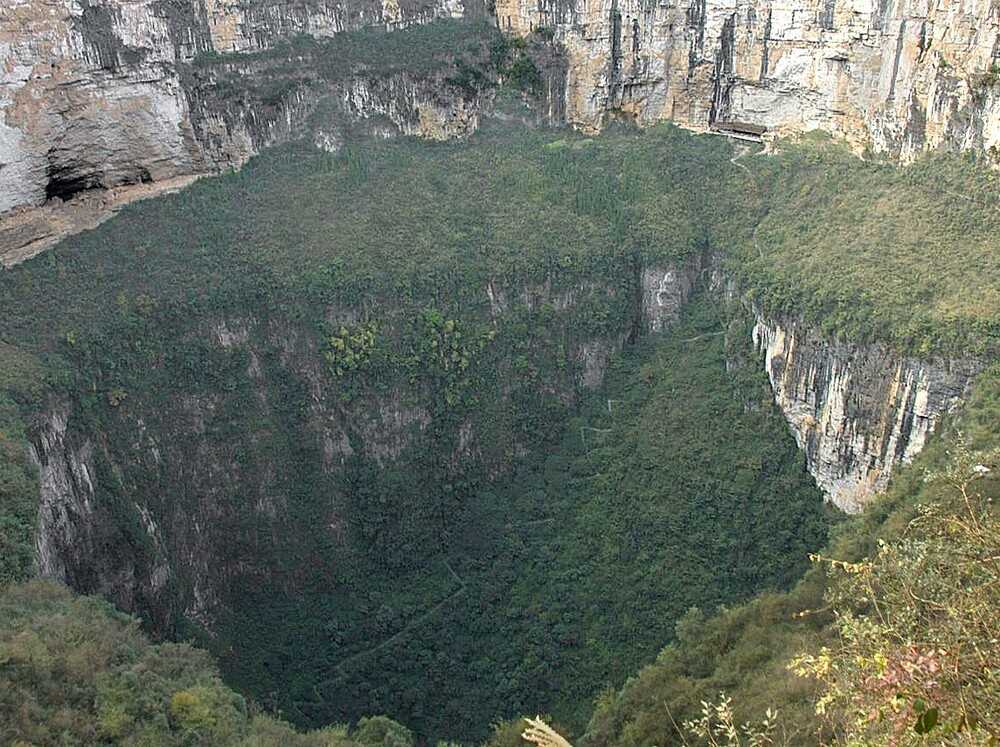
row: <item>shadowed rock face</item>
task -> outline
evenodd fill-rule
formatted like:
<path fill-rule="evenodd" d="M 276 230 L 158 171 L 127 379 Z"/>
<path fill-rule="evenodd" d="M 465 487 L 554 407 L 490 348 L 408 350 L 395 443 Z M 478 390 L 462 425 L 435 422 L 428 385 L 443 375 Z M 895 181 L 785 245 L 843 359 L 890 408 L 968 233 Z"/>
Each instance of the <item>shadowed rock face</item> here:
<path fill-rule="evenodd" d="M 347 400 L 326 379 L 321 343 L 312 332 L 284 319 L 264 320 L 250 317 L 201 319 L 194 323 L 190 334 L 243 360 L 251 397 L 182 387 L 129 399 L 115 414 L 115 428 L 105 433 L 95 429 L 65 401 L 52 401 L 32 427 L 30 455 L 39 469 L 41 488 L 36 549 L 40 573 L 112 599 L 122 609 L 143 613 L 155 631 L 170 634 L 181 619 L 211 628 L 229 586 L 236 578 L 268 574 L 268 561 L 296 531 L 287 479 L 297 451 L 309 452 L 317 493 L 329 497 L 327 522 L 333 543 L 340 545 L 348 528 L 335 487 L 354 457 L 382 466 L 409 462 L 422 447 L 421 435 L 438 426 L 428 391 L 404 377 L 383 392 Z M 911 360 L 878 345 L 832 344 L 803 323 L 758 317 L 752 334 L 778 403 L 806 457 L 807 467 L 831 502 L 853 513 L 886 484 L 894 468 L 916 456 L 939 420 L 961 400 L 982 363 L 969 359 Z M 562 378 L 537 384 L 569 407 L 581 391 L 600 387 L 610 359 L 630 340 L 663 331 L 675 322 L 706 267 L 697 257 L 684 263 L 637 266 L 634 298 L 622 300 L 620 324 L 611 333 L 579 337 L 566 347 Z M 493 321 L 508 315 L 520 307 L 551 306 L 554 326 L 570 334 L 569 315 L 588 293 L 615 293 L 616 283 L 605 278 L 558 289 L 558 283 L 506 287 L 492 282 L 483 289 Z M 489 410 L 446 425 L 454 430 L 452 468 L 472 466 L 491 480 L 510 472 L 513 456 L 524 456 L 533 446 L 528 441 L 503 448 L 492 442 Z M 281 393 L 293 380 L 308 404 L 290 442 L 268 441 L 282 429 L 253 432 L 251 423 L 282 422 Z M 118 500 L 98 490 L 101 470 L 113 472 L 125 489 Z M 514 407 L 503 377 L 482 394 Z M 734 289 L 720 274 L 716 289 L 736 301 Z M 248 538 L 240 553 L 231 554 L 233 535 Z M 339 309 L 337 318 L 356 323 L 357 310 Z M 227 395 L 240 401 L 238 409 L 227 409 Z M 244 422 L 243 412 L 261 411 Z"/>
<path fill-rule="evenodd" d="M 645 0 L 498 0 L 496 12 L 501 29 L 523 35 L 541 27 L 551 29 L 567 49 L 569 64 L 566 91 L 566 115 L 569 122 L 585 129 L 597 129 L 611 115 L 624 115 L 645 123 L 666 119 L 701 131 L 716 122 L 743 121 L 790 133 L 820 128 L 844 138 L 859 150 L 868 148 L 906 161 L 925 149 L 988 150 L 1000 157 L 1000 9 L 996 0 L 945 0 L 939 3 L 905 0 L 690 0 L 650 2 Z"/>
<path fill-rule="evenodd" d="M 265 111 L 243 112 L 205 110 L 192 95 L 181 67 L 198 53 L 258 51 L 299 33 L 322 37 L 367 26 L 398 28 L 465 13 L 460 0 L 54 0 L 8 0 L 0 6 L 0 213 L 19 206 L 38 205 L 50 198 L 68 198 L 83 190 L 165 180 L 242 162 L 258 148 L 280 137 L 305 109 L 301 95 L 294 91 Z M 220 162 L 219 139 L 227 141 Z M 206 144 L 206 131 L 214 137 L 213 147 Z"/>
<path fill-rule="evenodd" d="M 411 382 L 405 370 L 381 392 L 348 399 L 329 381 L 321 341 L 313 330 L 286 319 L 263 320 L 250 316 L 195 320 L 190 335 L 244 361 L 238 374 L 248 382 L 249 397 L 180 386 L 145 397 L 137 394 L 115 412 L 115 429 L 97 430 L 68 401 L 53 400 L 32 425 L 30 456 L 40 472 L 40 494 L 36 554 L 39 572 L 84 592 L 101 594 L 126 611 L 140 612 L 157 634 L 175 634 L 180 621 L 194 622 L 209 630 L 237 579 L 262 578 L 273 572 L 274 558 L 297 541 L 294 483 L 309 471 L 315 493 L 308 499 L 323 507 L 324 529 L 335 546 L 343 545 L 350 526 L 339 485 L 355 459 L 381 467 L 397 463 L 417 465 L 431 430 L 443 428 L 454 447 L 449 469 L 477 471 L 490 481 L 510 472 L 516 457 L 524 456 L 536 445 L 525 436 L 510 444 L 498 441 L 488 408 L 453 423 L 437 410 L 426 385 Z M 520 308 L 553 307 L 552 328 L 568 341 L 559 377 L 540 381 L 531 407 L 551 395 L 568 408 L 582 392 L 600 387 L 611 358 L 631 337 L 660 331 L 675 321 L 693 289 L 701 265 L 695 260 L 683 264 L 651 266 L 639 275 L 639 285 L 619 299 L 623 311 L 618 327 L 606 334 L 575 336 L 571 314 L 588 294 L 616 295 L 615 277 L 561 288 L 557 278 L 538 285 L 505 286 L 493 282 L 483 289 L 493 321 L 514 313 Z M 291 381 L 304 405 L 287 442 L 276 440 L 280 426 L 255 431 L 242 416 L 256 410 L 268 422 L 284 423 L 283 396 Z M 517 407 L 504 375 L 482 391 L 483 400 L 494 398 L 506 409 Z M 117 481 L 127 487 L 117 498 L 100 486 Z M 357 322 L 357 309 L 338 309 L 338 320 Z M 289 467 L 300 453 L 309 453 L 308 466 Z M 230 423 L 221 439 L 219 424 Z"/>

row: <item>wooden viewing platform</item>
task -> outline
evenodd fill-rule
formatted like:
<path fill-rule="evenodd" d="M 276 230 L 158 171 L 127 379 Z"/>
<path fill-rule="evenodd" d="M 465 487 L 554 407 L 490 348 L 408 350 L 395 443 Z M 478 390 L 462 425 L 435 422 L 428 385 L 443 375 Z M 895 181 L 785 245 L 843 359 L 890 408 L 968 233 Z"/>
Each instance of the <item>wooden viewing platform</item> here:
<path fill-rule="evenodd" d="M 711 132 L 729 137 L 756 142 L 762 142 L 763 136 L 768 130 L 765 126 L 745 122 L 735 121 L 727 122 L 715 122 L 710 125 Z"/>

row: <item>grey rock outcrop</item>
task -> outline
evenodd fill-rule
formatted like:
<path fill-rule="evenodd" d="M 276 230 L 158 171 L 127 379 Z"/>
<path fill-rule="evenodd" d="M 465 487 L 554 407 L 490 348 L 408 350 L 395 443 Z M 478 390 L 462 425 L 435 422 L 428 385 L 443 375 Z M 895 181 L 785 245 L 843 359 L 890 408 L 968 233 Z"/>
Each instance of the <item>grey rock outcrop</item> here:
<path fill-rule="evenodd" d="M 994 0 L 945 0 L 935 3 L 918 0 L 688 0 L 499 0 L 495 8 L 500 27 L 512 34 L 527 34 L 538 28 L 548 28 L 566 48 L 569 64 L 565 93 L 567 121 L 586 130 L 598 129 L 609 117 L 626 116 L 645 124 L 666 119 L 699 131 L 727 121 L 755 123 L 786 134 L 820 128 L 845 139 L 859 151 L 868 148 L 906 161 L 925 149 L 986 150 L 1000 162 L 1000 5 Z"/>
<path fill-rule="evenodd" d="M 797 442 L 806 455 L 808 468 L 831 502 L 847 512 L 856 513 L 878 492 L 885 488 L 895 467 L 910 461 L 921 450 L 940 419 L 959 403 L 984 364 L 971 358 L 921 360 L 903 356 L 879 344 L 853 345 L 830 342 L 801 323 L 770 320 L 758 316 L 752 335 L 772 385 L 775 400 L 786 417 Z"/>
<path fill-rule="evenodd" d="M 641 284 L 642 296 L 642 314 L 645 329 L 649 332 L 660 332 L 676 320 L 695 287 L 701 263 L 689 262 L 684 265 L 659 265 L 647 267 L 642 270 Z"/>
<path fill-rule="evenodd" d="M 300 89 L 293 88 L 265 112 L 259 101 L 246 102 L 256 111 L 204 110 L 205 98 L 195 102 L 181 67 L 200 53 L 257 52 L 299 33 L 320 37 L 369 26 L 395 29 L 440 18 L 462 16 L 464 9 L 460 0 L 309 0 L 302 2 L 267 0 L 11 0 L 0 5 L 0 214 L 20 206 L 37 205 L 52 197 L 67 198 L 85 189 L 164 180 L 238 164 L 260 147 L 280 138 L 308 107 Z M 205 143 L 206 129 L 216 140 Z"/>

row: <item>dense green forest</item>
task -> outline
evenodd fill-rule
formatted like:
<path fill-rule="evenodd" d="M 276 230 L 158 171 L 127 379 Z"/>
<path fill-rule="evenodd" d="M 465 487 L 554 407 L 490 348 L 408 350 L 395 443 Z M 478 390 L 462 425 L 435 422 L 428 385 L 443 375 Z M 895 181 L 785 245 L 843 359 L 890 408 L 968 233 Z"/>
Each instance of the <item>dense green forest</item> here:
<path fill-rule="evenodd" d="M 678 324 L 647 340 L 636 331 L 640 271 L 665 264 L 727 270 L 746 296 L 774 314 L 794 313 L 818 324 L 832 338 L 881 340 L 907 353 L 997 352 L 1000 281 L 993 239 L 1000 218 L 981 194 L 995 194 L 995 176 L 971 161 L 925 159 L 906 169 L 859 161 L 828 141 L 785 142 L 774 156 L 735 152 L 723 139 L 691 136 L 672 127 L 612 131 L 595 138 L 490 124 L 467 143 L 365 142 L 331 156 L 300 142 L 263 154 L 241 171 L 205 180 L 178 194 L 128 207 L 115 219 L 0 276 L 0 537 L 2 584 L 30 578 L 37 477 L 26 455 L 28 434 L 53 401 L 71 403 L 73 438 L 97 445 L 98 546 L 116 569 L 154 567 L 157 554 L 133 502 L 166 516 L 164 543 L 187 541 L 177 513 L 213 508 L 214 531 L 228 539 L 212 558 L 246 575 L 223 578 L 220 609 L 209 630 L 174 606 L 139 598 L 136 609 L 155 632 L 200 642 L 217 656 L 228 685 L 300 726 L 313 727 L 386 712 L 424 738 L 479 742 L 495 720 L 542 710 L 592 744 L 670 744 L 673 722 L 697 716 L 698 701 L 727 689 L 748 718 L 777 705 L 795 734 L 813 729 L 814 686 L 784 669 L 788 659 L 831 638 L 830 613 L 792 617 L 820 607 L 828 581 L 819 568 L 799 580 L 831 524 L 748 345 L 742 304 L 721 302 L 705 271 Z M 204 657 L 183 646 L 154 647 L 106 608 L 43 585 L 10 589 L 0 670 L 19 694 L 5 709 L 38 692 L 38 713 L 63 713 L 78 740 L 169 734 L 181 744 L 208 712 L 220 711 L 216 743 L 229 744 L 264 728 L 286 733 L 222 686 Z M 412 427 L 392 460 L 365 450 L 361 430 L 348 433 L 343 468 L 326 469 L 313 404 L 320 400 L 349 421 L 395 397 L 430 425 Z M 867 515 L 836 528 L 830 554 L 852 560 L 874 551 L 877 533 L 890 538 L 929 489 L 920 470 L 947 462 L 940 440 Z M 90 638 L 107 617 L 116 626 L 92 670 L 64 666 L 66 641 Z M 580 387 L 584 347 L 596 340 L 615 351 L 601 389 Z M 967 417 L 966 438 L 988 440 L 996 393 L 985 383 Z M 129 701 L 126 683 L 148 672 L 157 683 L 148 702 Z M 248 327 L 244 342 L 226 348 L 211 340 L 224 325 Z M 338 730 L 303 743 L 380 743 Z M 479 451 L 464 459 L 461 434 L 470 423 Z M 160 462 L 135 434 L 156 434 Z M 17 731 L 17 738 L 47 742 L 56 737 Z M 81 575 L 77 587 L 98 592 L 98 582 Z M 654 665 L 625 680 L 669 643 Z M 193 580 L 175 579 L 177 600 Z"/>
<path fill-rule="evenodd" d="M 670 334 L 624 356 L 611 372 L 609 384 L 562 427 L 562 436 L 536 458 L 528 457 L 513 479 L 469 488 L 465 495 L 449 496 L 465 505 L 462 524 L 453 528 L 445 547 L 426 542 L 415 549 L 434 560 L 417 571 L 384 570 L 396 547 L 368 554 L 345 576 L 364 580 L 354 591 L 378 617 L 344 618 L 345 591 L 319 588 L 288 597 L 268 587 L 241 603 L 241 614 L 226 627 L 233 639 L 210 644 L 239 652 L 221 659 L 233 682 L 254 693 L 286 690 L 278 708 L 306 723 L 323 723 L 342 709 L 391 713 L 423 733 L 458 738 L 501 718 L 541 707 L 581 729 L 596 691 L 624 679 L 673 635 L 673 621 L 692 605 L 714 606 L 744 598 L 758 588 L 785 588 L 804 571 L 807 552 L 820 546 L 827 532 L 820 499 L 759 376 L 741 393 L 728 376 L 719 320 L 708 303 L 698 303 Z M 410 490 L 428 490 L 410 470 L 367 471 L 357 490 L 407 503 Z M 402 612 L 423 600 L 443 600 L 443 605 L 405 628 L 406 636 L 390 638 Z M 330 626 L 335 617 L 343 648 L 331 647 Z M 239 643 L 248 633 L 256 643 L 248 649 Z M 744 396 L 756 405 L 751 413 L 744 412 Z M 442 731 L 461 723 L 463 733 Z"/>
<path fill-rule="evenodd" d="M 906 167 L 860 161 L 838 144 L 816 138 L 780 144 L 775 155 L 735 154 L 723 139 L 689 134 L 669 125 L 586 138 L 569 132 L 535 131 L 489 122 L 467 143 L 425 143 L 410 139 L 358 143 L 333 156 L 304 143 L 278 147 L 256 158 L 239 172 L 204 180 L 177 195 L 129 206 L 108 226 L 76 236 L 5 277 L 0 288 L 5 341 L 31 353 L 54 352 L 59 344 L 124 313 L 152 312 L 161 304 L 232 305 L 247 286 L 263 297 L 285 288 L 309 301 L 353 303 L 394 293 L 408 300 L 430 298 L 482 305 L 481 285 L 490 279 L 543 278 L 557 271 L 580 277 L 612 269 L 611 260 L 638 252 L 647 261 L 683 257 L 709 248 L 729 258 L 728 269 L 742 277 L 747 292 L 778 312 L 793 311 L 819 323 L 831 334 L 889 341 L 906 352 L 996 351 L 998 264 L 989 239 L 999 230 L 990 197 L 997 193 L 996 174 L 968 157 L 927 156 Z"/>
<path fill-rule="evenodd" d="M 41 580 L 6 588 L 0 596 L 0 736 L 4 744 L 240 745 L 244 747 L 411 747 L 414 738 L 406 728 L 384 717 L 361 719 L 354 730 L 334 725 L 304 735 L 262 712 L 223 684 L 209 654 L 187 644 L 164 643 L 154 646 L 139 629 L 138 621 L 122 614 L 102 600 L 78 596 L 61 586 Z"/>
<path fill-rule="evenodd" d="M 140 598 L 136 608 L 160 634 L 196 638 L 216 654 L 230 683 L 300 724 L 313 725 L 389 712 L 425 737 L 484 735 L 492 721 L 540 704 L 582 729 L 593 694 L 625 677 L 669 637 L 673 620 L 692 604 L 711 606 L 791 583 L 826 532 L 820 501 L 759 375 L 738 392 L 726 373 L 725 318 L 702 311 L 677 330 L 676 355 L 627 361 L 646 378 L 622 377 L 580 412 L 580 346 L 596 340 L 611 350 L 635 331 L 638 270 L 656 262 L 698 262 L 704 253 L 696 165 L 723 168 L 727 154 L 714 143 L 669 128 L 646 137 L 624 132 L 598 140 L 499 130 L 471 147 L 390 142 L 332 157 L 295 145 L 173 197 L 125 210 L 119 219 L 4 276 L 2 301 L 12 341 L 41 361 L 53 395 L 74 400 L 77 439 L 104 444 L 96 466 L 98 511 L 93 545 L 111 567 L 154 571 L 159 556 L 131 502 L 138 494 L 186 554 L 184 514 L 209 510 L 218 539 L 211 563 L 247 569 L 233 580 L 216 582 L 224 597 L 209 634 L 183 615 L 184 575 L 173 596 Z M 302 437 L 318 428 L 307 407 L 315 375 L 350 420 L 395 399 L 427 406 L 433 427 L 413 431 L 411 444 L 389 464 L 364 452 L 364 432 L 349 433 L 355 455 L 331 473 L 316 442 Z M 223 349 L 211 341 L 218 324 L 242 325 L 250 309 L 259 331 L 244 345 Z M 705 448 L 738 435 L 742 444 L 707 473 Z M 608 398 L 622 418 L 618 452 L 594 441 L 615 426 L 606 413 Z M 190 399 L 212 407 L 191 450 Z M 465 422 L 478 433 L 478 453 L 454 460 Z M 136 445 L 136 424 L 156 437 L 157 459 Z M 495 319 L 486 287 L 507 297 L 508 310 Z M 84 567 L 74 581 L 83 590 L 100 590 L 99 581 Z M 781 505 L 795 531 L 772 525 L 771 504 Z M 350 322 L 330 323 L 329 315 L 345 308 L 361 310 Z M 279 533 L 271 515 L 252 506 L 282 504 Z M 666 168 L 648 167 L 661 151 L 675 155 Z M 649 562 L 663 573 L 640 586 Z M 665 486 L 657 481 L 657 462 L 672 475 Z M 600 570 L 615 556 L 621 576 Z M 629 617 L 628 630 L 615 633 L 618 617 Z M 332 522 L 348 527 L 346 537 L 329 531 Z M 218 464 L 233 465 L 207 485 Z M 663 390 L 647 391 L 662 374 Z"/>
<path fill-rule="evenodd" d="M 912 464 L 900 472 L 889 491 L 862 515 L 840 525 L 818 562 L 788 594 L 766 594 L 713 615 L 692 608 L 677 624 L 677 638 L 620 690 L 602 694 L 582 742 L 595 745 L 693 744 L 697 736 L 684 722 L 699 717 L 701 699 L 715 702 L 720 690 L 733 698 L 737 720 L 760 721 L 768 708 L 777 711 L 771 744 L 808 744 L 839 736 L 856 744 L 987 744 L 1000 709 L 996 662 L 980 655 L 994 650 L 998 571 L 994 557 L 1000 524 L 996 510 L 1000 456 L 996 425 L 1000 403 L 1000 371 L 984 374 L 971 399 Z M 346 727 L 330 727 L 304 736 L 261 712 L 221 684 L 216 669 L 204 654 L 184 644 L 150 645 L 136 624 L 99 600 L 84 599 L 46 582 L 9 586 L 0 596 L 0 713 L 4 714 L 0 736 L 14 743 L 80 743 L 248 745 L 362 745 L 404 747 L 413 742 L 407 729 L 382 717 L 362 720 L 352 735 Z M 907 651 L 898 644 L 914 637 L 941 647 L 955 665 L 944 677 L 933 672 L 875 689 L 865 689 L 866 675 L 857 668 Z M 842 623 L 866 619 L 872 603 L 879 604 L 885 625 L 873 635 L 855 636 Z M 510 747 L 520 744 L 521 721 L 500 723 L 483 747 Z M 841 671 L 846 679 L 826 682 L 809 677 L 806 662 L 826 658 L 834 675 Z M 822 694 L 829 698 L 829 706 L 817 715 L 816 704 Z M 921 603 L 913 606 L 912 589 L 921 592 Z"/>
<path fill-rule="evenodd" d="M 1000 605 L 1000 573 L 995 552 L 1000 540 L 1000 479 L 1000 370 L 995 367 L 982 375 L 971 398 L 912 463 L 896 474 L 889 489 L 861 515 L 840 524 L 808 573 L 787 594 L 764 593 L 750 602 L 714 613 L 693 609 L 677 622 L 676 639 L 620 690 L 607 692 L 598 700 L 584 740 L 587 745 L 630 746 L 684 743 L 683 721 L 699 718 L 703 701 L 716 702 L 721 691 L 734 700 L 736 722 L 761 722 L 768 707 L 779 712 L 776 744 L 992 744 L 1000 714 L 1000 670 L 997 666 L 996 611 Z M 935 727 L 924 736 L 925 711 L 934 708 Z M 937 662 L 918 661 L 914 653 L 929 654 Z"/>

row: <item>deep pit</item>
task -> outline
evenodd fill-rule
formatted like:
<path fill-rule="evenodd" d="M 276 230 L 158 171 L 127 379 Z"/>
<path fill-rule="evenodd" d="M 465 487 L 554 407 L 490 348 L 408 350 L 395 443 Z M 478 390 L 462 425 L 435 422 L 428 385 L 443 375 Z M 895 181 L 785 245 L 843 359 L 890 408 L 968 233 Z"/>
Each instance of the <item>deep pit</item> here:
<path fill-rule="evenodd" d="M 790 207 L 765 201 L 822 185 L 817 173 L 847 165 L 839 150 L 793 150 L 784 165 L 801 182 L 750 189 L 727 143 L 666 128 L 596 137 L 495 127 L 464 144 L 428 145 L 407 140 L 349 145 L 335 156 L 301 142 L 266 153 L 237 173 L 205 180 L 178 194 L 131 206 L 98 230 L 78 236 L 0 278 L 5 340 L 30 359 L 8 379 L 38 378 L 31 391 L 11 389 L 41 479 L 40 570 L 138 615 L 156 638 L 196 641 L 217 656 L 229 685 L 298 725 L 312 727 L 387 712 L 426 739 L 481 739 L 495 720 L 537 710 L 582 733 L 596 694 L 621 684 L 671 640 L 688 608 L 714 609 L 792 585 L 806 569 L 808 553 L 824 545 L 830 518 L 771 389 L 750 336 L 758 314 L 781 309 L 781 275 L 771 276 L 772 307 L 747 298 L 746 287 L 767 287 L 752 259 L 761 249 L 792 254 L 791 216 L 757 236 L 757 225 Z M 843 309 L 844 326 L 892 318 L 896 305 Z"/>

